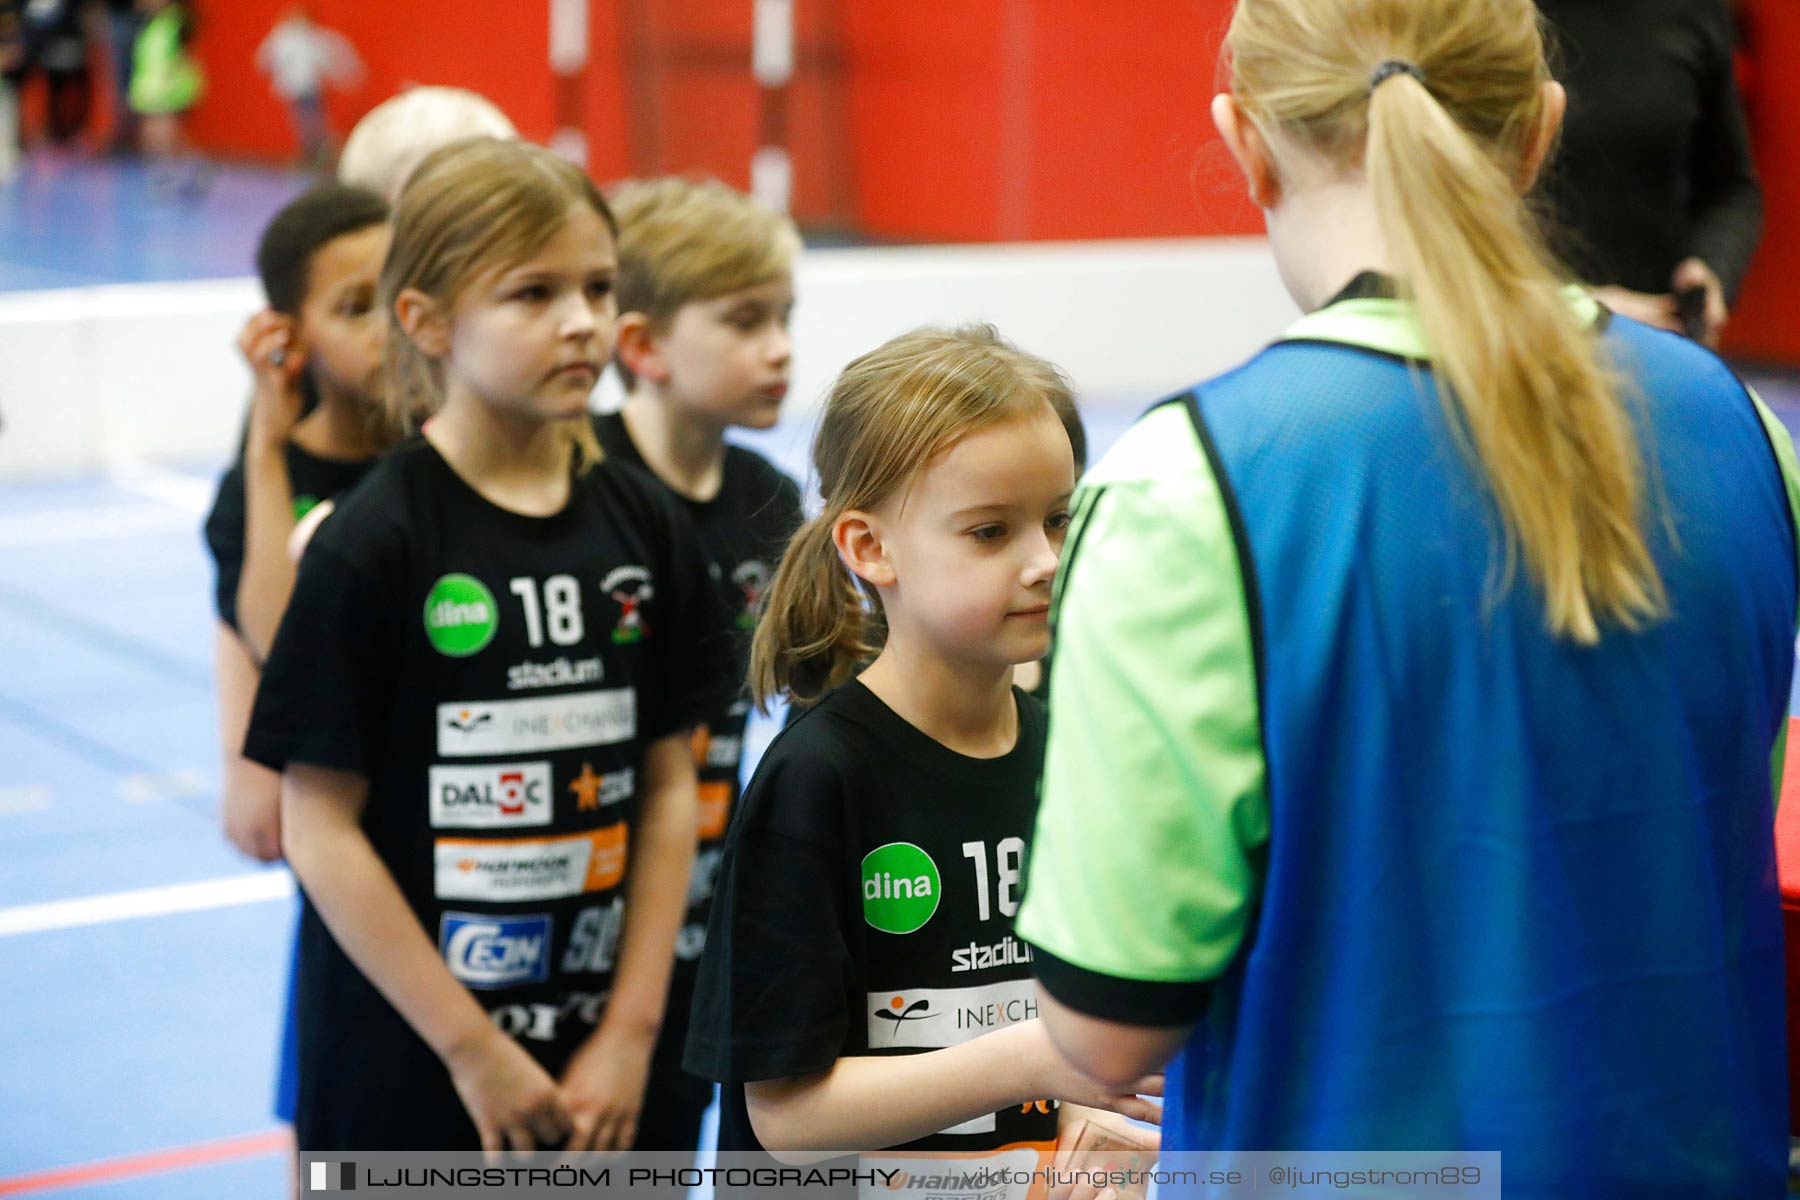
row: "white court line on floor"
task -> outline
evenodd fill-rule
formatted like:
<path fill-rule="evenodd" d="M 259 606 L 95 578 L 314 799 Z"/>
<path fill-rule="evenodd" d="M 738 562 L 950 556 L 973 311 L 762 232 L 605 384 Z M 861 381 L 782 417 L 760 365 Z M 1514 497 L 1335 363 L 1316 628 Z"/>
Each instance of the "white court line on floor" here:
<path fill-rule="evenodd" d="M 284 868 L 215 879 L 65 900 L 0 908 L 0 937 L 72 928 L 292 898 L 295 889 L 291 874 Z"/>
<path fill-rule="evenodd" d="M 129 775 L 121 782 L 119 796 L 127 804 L 147 804 L 211 794 L 212 790 L 206 772 L 196 767 L 164 773 L 137 773 Z"/>

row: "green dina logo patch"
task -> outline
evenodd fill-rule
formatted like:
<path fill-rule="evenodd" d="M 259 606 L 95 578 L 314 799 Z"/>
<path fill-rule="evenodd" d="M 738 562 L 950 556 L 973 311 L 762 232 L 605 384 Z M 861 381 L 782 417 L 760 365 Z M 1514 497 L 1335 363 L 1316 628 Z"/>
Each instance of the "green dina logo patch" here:
<path fill-rule="evenodd" d="M 467 574 L 453 573 L 441 577 L 433 586 L 426 600 L 424 611 L 425 632 L 433 647 L 442 654 L 453 657 L 468 657 L 485 648 L 495 636 L 498 624 L 498 609 L 493 595 L 480 581 Z"/>
<path fill-rule="evenodd" d="M 931 857 L 915 844 L 895 841 L 870 851 L 861 862 L 865 921 L 873 928 L 891 934 L 910 934 L 923 927 L 935 913 L 940 902 L 941 884 L 939 873 Z"/>

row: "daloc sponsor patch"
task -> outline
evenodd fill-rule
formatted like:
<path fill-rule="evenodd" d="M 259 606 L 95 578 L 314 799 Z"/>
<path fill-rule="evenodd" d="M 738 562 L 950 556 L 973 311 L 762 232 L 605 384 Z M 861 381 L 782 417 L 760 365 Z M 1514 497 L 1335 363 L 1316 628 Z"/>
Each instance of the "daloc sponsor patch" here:
<path fill-rule="evenodd" d="M 545 761 L 470 766 L 432 765 L 429 775 L 431 825 L 437 828 L 504 828 L 548 825 L 552 820 L 551 765 Z"/>

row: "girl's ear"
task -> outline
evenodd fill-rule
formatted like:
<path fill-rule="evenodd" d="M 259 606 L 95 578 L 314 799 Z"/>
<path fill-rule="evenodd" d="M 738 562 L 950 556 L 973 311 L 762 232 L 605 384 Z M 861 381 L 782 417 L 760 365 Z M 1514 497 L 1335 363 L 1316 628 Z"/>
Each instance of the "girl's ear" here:
<path fill-rule="evenodd" d="M 884 545 L 880 518 L 874 514 L 850 509 L 838 517 L 832 527 L 832 540 L 847 568 L 859 578 L 874 587 L 892 586 L 896 579 L 895 570 Z"/>
<path fill-rule="evenodd" d="M 1220 92 L 1212 101 L 1211 114 L 1215 127 L 1238 165 L 1246 181 L 1251 200 L 1257 207 L 1265 210 L 1274 208 L 1281 200 L 1281 189 L 1273 158 L 1259 131 L 1230 92 Z"/>
<path fill-rule="evenodd" d="M 648 315 L 640 312 L 624 312 L 616 320 L 614 351 L 618 358 L 637 378 L 660 384 L 667 383 L 669 371 L 660 351 L 659 342 Z"/>
<path fill-rule="evenodd" d="M 396 318 L 409 338 L 420 351 L 428 357 L 439 358 L 447 356 L 450 350 L 451 330 L 447 314 L 436 301 L 417 289 L 407 287 L 396 298 L 394 304 Z"/>
<path fill-rule="evenodd" d="M 1540 85 L 1543 102 L 1539 122 L 1526 145 L 1514 183 L 1521 195 L 1528 193 L 1535 184 L 1543 165 L 1555 144 L 1567 107 L 1567 95 L 1562 83 L 1551 80 Z"/>

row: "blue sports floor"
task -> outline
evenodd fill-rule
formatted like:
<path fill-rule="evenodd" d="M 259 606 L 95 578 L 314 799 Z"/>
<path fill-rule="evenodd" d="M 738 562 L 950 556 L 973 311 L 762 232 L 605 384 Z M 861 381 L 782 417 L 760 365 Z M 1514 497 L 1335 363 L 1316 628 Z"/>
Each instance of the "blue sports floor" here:
<path fill-rule="evenodd" d="M 215 814 L 218 773 L 211 681 L 210 569 L 197 530 L 220 463 L 198 463 L 135 474 L 0 486 L 0 950 L 6 999 L 0 1010 L 0 1195 L 206 1200 L 284 1195 L 287 1165 L 269 1109 L 293 900 L 285 869 L 256 867 L 237 856 L 220 837 Z M 72 158 L 37 158 L 0 193 L 0 290 L 245 274 L 259 226 L 301 183 L 296 175 L 223 170 L 200 202 L 152 202 L 139 169 Z M 1110 443 L 1140 404 L 1093 405 L 1095 453 Z M 1800 384 L 1760 380 L 1792 428 L 1800 424 Z M 790 466 L 804 438 L 785 430 L 765 445 Z"/>
<path fill-rule="evenodd" d="M 147 172 L 138 162 L 100 159 L 70 151 L 39 151 L 26 156 L 18 176 L 0 186 L 0 291 L 70 287 L 119 282 L 155 282 L 249 275 L 255 244 L 270 215 L 305 185 L 306 177 L 293 171 L 236 167 L 217 170 L 203 196 L 193 200 L 154 196 Z"/>
<path fill-rule="evenodd" d="M 96 480 L 0 489 L 0 746 L 0 930 L 10 982 L 0 1050 L 0 1195 L 33 1193 L 18 1176 L 270 1131 L 270 1083 L 291 902 L 275 898 L 158 917 L 129 914 L 180 898 L 150 890 L 253 873 L 218 836 L 207 573 L 191 512 Z M 114 1184 L 62 1188 L 70 1196 L 278 1195 L 286 1167 L 266 1151 L 175 1175 L 130 1176 Z M 54 902 L 109 896 L 107 908 L 86 912 L 57 909 Z M 286 872 L 263 872 L 279 889 Z"/>

